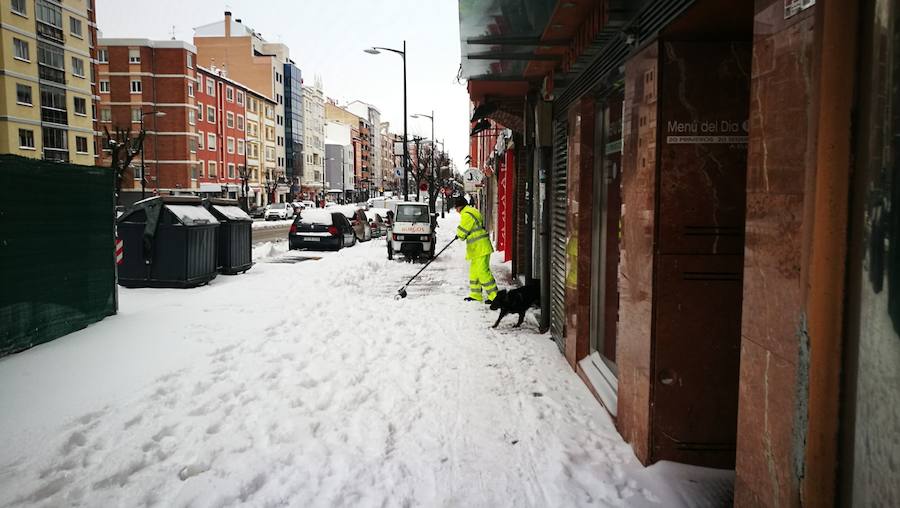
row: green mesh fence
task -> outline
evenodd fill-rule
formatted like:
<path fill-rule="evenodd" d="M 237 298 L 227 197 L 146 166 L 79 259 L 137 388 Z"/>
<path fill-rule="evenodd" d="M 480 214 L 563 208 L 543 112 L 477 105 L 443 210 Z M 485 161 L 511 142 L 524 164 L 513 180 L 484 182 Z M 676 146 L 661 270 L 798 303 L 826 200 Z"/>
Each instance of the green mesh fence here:
<path fill-rule="evenodd" d="M 0 357 L 58 338 L 114 314 L 117 308 L 114 254 L 114 177 L 111 169 L 50 162 L 3 155 L 0 159 Z"/>

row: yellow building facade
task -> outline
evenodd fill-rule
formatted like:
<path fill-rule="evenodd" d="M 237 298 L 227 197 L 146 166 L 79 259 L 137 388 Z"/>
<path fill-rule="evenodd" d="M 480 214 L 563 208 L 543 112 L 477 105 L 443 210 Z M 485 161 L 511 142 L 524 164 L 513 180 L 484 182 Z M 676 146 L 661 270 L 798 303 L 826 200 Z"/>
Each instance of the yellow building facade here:
<path fill-rule="evenodd" d="M 0 79 L 0 152 L 33 158 L 65 161 L 85 165 L 94 165 L 94 96 L 92 92 L 96 62 L 90 55 L 96 40 L 96 26 L 93 20 L 94 0 L 0 0 L 0 55 L 2 62 Z"/>

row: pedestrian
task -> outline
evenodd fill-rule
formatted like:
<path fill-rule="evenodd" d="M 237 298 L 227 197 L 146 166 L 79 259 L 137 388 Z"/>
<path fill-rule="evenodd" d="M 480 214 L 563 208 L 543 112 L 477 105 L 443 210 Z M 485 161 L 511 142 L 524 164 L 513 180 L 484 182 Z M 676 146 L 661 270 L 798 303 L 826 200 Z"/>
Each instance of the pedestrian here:
<path fill-rule="evenodd" d="M 483 291 L 488 296 L 484 303 L 491 303 L 497 294 L 497 284 L 490 270 L 490 258 L 493 248 L 487 232 L 484 227 L 483 219 L 479 211 L 470 205 L 464 196 L 457 196 L 454 201 L 454 207 L 461 216 L 459 225 L 457 229 L 457 238 L 466 241 L 466 258 L 470 263 L 469 281 L 470 292 L 465 301 L 483 301 Z"/>

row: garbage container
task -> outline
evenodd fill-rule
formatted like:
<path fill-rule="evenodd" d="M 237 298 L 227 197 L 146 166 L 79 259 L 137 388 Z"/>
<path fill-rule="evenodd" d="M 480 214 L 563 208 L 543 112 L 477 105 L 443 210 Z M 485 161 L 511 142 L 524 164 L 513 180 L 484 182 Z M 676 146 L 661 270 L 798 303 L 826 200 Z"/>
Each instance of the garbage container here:
<path fill-rule="evenodd" d="M 117 235 L 124 243 L 124 259 L 118 267 L 118 284 L 127 287 L 193 287 L 207 283 L 216 276 L 216 234 L 220 223 L 201 204 L 200 198 L 184 196 L 160 196 L 139 201 L 127 209 L 117 220 Z"/>
<path fill-rule="evenodd" d="M 203 205 L 220 223 L 217 235 L 217 268 L 221 273 L 232 275 L 247 271 L 252 265 L 252 219 L 246 212 L 239 207 L 237 200 L 213 198 L 203 199 Z"/>

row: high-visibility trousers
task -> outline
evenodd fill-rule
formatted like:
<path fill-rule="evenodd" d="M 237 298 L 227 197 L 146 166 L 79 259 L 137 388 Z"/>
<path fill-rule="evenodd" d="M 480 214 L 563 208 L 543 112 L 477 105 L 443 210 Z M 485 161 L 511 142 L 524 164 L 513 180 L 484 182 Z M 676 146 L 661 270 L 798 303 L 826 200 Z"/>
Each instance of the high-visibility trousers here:
<path fill-rule="evenodd" d="M 474 299 L 481 301 L 483 298 L 482 292 L 486 293 L 489 300 L 493 300 L 496 296 L 498 290 L 496 282 L 490 270 L 490 255 L 486 255 L 473 258 L 470 261 L 470 274 L 469 278 L 470 288 L 470 292 L 469 296 Z"/>

